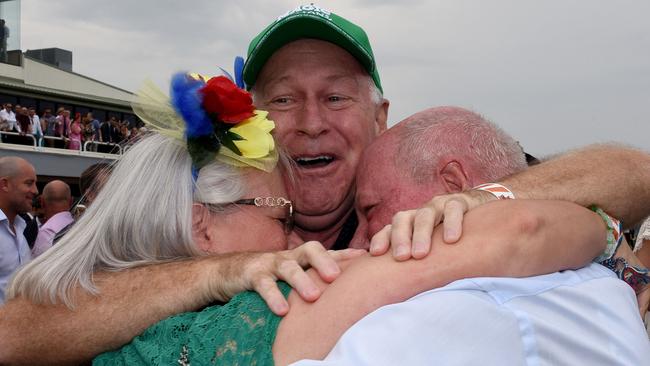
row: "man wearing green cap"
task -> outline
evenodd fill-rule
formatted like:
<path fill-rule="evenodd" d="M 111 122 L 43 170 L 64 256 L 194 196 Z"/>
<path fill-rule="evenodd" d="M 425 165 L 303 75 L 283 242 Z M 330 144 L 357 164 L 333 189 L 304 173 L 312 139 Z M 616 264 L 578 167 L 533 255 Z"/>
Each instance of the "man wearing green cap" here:
<path fill-rule="evenodd" d="M 377 135 L 385 130 L 389 102 L 384 98 L 376 63 L 367 35 L 360 27 L 337 15 L 313 5 L 303 5 L 278 18 L 251 41 L 243 74 L 247 87 L 252 91 L 257 107 L 270 111 L 268 116 L 276 122 L 276 138 L 297 164 L 295 179 L 286 181 L 290 196 L 296 204 L 296 230 L 303 239 L 320 241 L 326 248 L 367 247 L 366 241 L 350 242 L 358 224 L 353 208 L 354 178 L 362 151 Z M 519 197 L 542 199 L 564 199 L 586 206 L 597 203 L 612 215 L 632 224 L 642 218 L 643 206 L 638 200 L 628 199 L 644 188 L 640 183 L 650 179 L 628 180 L 623 178 L 628 172 L 638 171 L 635 162 L 648 160 L 642 153 L 629 149 L 597 146 L 562 156 L 540 165 L 533 170 L 510 177 L 503 183 Z M 458 195 L 435 197 L 426 210 L 436 217 L 436 223 L 444 219 L 446 241 L 455 242 L 460 237 L 463 212 L 496 197 L 484 191 L 472 190 Z M 403 252 L 410 249 L 397 243 L 397 249 Z M 426 250 L 415 245 L 414 251 Z"/>
<path fill-rule="evenodd" d="M 353 211 L 354 191 L 354 177 L 362 152 L 378 134 L 386 129 L 388 101 L 382 97 L 382 88 L 373 53 L 367 35 L 360 27 L 337 15 L 313 5 L 304 5 L 280 17 L 251 41 L 243 72 L 244 80 L 254 96 L 256 106 L 269 111 L 271 117 L 276 123 L 276 137 L 296 164 L 294 180 L 287 180 L 289 193 L 296 203 L 296 231 L 303 239 L 320 241 L 326 248 L 341 249 L 347 247 L 357 226 L 357 218 Z"/>

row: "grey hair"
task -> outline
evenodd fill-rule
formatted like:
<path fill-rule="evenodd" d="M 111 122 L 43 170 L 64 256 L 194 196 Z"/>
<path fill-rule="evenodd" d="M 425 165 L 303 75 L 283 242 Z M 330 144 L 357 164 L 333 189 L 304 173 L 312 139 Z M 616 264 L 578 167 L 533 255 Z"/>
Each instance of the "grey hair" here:
<path fill-rule="evenodd" d="M 195 185 L 192 176 L 192 162 L 184 144 L 177 140 L 157 134 L 150 134 L 133 145 L 119 160 L 105 185 L 89 208 L 80 219 L 56 245 L 24 267 L 15 275 L 7 293 L 7 299 L 21 295 L 37 303 L 56 303 L 57 299 L 73 308 L 72 290 L 77 286 L 93 294 L 99 293 L 92 279 L 93 272 L 101 270 L 114 271 L 142 265 L 161 262 L 203 254 L 195 245 L 192 239 L 191 220 L 191 208 L 194 201 L 221 205 L 242 198 L 243 190 L 240 170 L 216 161 L 202 168 Z"/>
<path fill-rule="evenodd" d="M 509 135 L 494 123 L 475 113 L 460 108 L 450 107 L 433 108 L 417 114 L 400 130 L 401 141 L 395 159 L 396 166 L 406 170 L 417 183 L 428 183 L 437 164 L 442 157 L 453 157 L 457 159 L 462 159 L 464 163 L 473 167 L 473 171 L 479 174 L 476 179 L 484 182 L 496 180 L 523 170 L 527 167 L 525 157 L 520 145 Z"/>

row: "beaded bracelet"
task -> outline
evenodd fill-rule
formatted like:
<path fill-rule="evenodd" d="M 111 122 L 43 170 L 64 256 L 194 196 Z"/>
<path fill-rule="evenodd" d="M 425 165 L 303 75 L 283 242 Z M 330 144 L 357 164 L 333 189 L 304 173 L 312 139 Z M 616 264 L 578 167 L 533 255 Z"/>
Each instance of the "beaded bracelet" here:
<path fill-rule="evenodd" d="M 593 205 L 589 208 L 598 214 L 604 221 L 607 228 L 607 246 L 604 253 L 602 254 L 593 261 L 598 262 L 602 262 L 611 258 L 612 258 L 615 253 L 620 245 L 622 241 L 622 226 L 620 221 L 612 217 L 597 206 Z"/>
<path fill-rule="evenodd" d="M 646 286 L 650 284 L 650 271 L 647 269 L 641 268 L 634 266 L 630 266 L 628 262 L 623 258 L 611 258 L 602 262 L 603 265 L 615 272 L 619 279 L 623 280 L 629 285 L 630 285 L 635 292 L 637 294 L 644 290 Z"/>
<path fill-rule="evenodd" d="M 487 183 L 476 186 L 472 189 L 485 191 L 490 193 L 498 199 L 515 199 L 514 193 L 506 187 L 500 184 L 496 183 Z"/>

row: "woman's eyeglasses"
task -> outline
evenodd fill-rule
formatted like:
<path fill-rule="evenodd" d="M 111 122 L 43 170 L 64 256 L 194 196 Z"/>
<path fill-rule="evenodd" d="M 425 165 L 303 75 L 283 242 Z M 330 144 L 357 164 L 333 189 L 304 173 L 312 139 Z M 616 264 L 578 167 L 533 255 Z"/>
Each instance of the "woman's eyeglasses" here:
<path fill-rule="evenodd" d="M 284 230 L 287 235 L 293 230 L 293 226 L 294 222 L 292 202 L 289 200 L 282 197 L 258 197 L 250 199 L 242 199 L 234 202 L 234 204 L 251 205 L 258 207 L 285 207 L 285 217 L 282 221 L 284 225 Z"/>
<path fill-rule="evenodd" d="M 256 197 L 249 199 L 242 199 L 234 202 L 231 204 L 250 205 L 260 207 L 268 207 L 272 208 L 277 207 L 284 207 L 285 211 L 285 218 L 280 220 L 284 225 L 284 231 L 287 235 L 293 230 L 294 220 L 293 207 L 291 201 L 282 197 Z M 204 204 L 209 207 L 213 207 L 216 205 L 208 204 Z"/>

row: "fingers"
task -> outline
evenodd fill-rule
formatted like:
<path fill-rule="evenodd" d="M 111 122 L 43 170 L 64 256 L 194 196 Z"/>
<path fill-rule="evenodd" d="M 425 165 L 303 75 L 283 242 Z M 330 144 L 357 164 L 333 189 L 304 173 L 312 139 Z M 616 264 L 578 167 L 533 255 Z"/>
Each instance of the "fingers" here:
<path fill-rule="evenodd" d="M 318 242 L 314 241 L 310 241 L 297 248 L 293 251 L 296 256 L 297 263 L 304 267 L 309 266 L 315 269 L 323 280 L 327 282 L 333 281 L 340 273 L 340 269 L 336 261 L 324 247 Z"/>
<path fill-rule="evenodd" d="M 297 262 L 292 260 L 283 260 L 278 266 L 278 278 L 282 279 L 288 283 L 305 301 L 312 302 L 316 300 L 320 296 L 321 292 L 314 282 Z"/>
<path fill-rule="evenodd" d="M 392 228 L 391 225 L 387 225 L 374 235 L 370 243 L 370 247 L 369 251 L 371 255 L 376 256 L 382 255 L 387 252 L 390 246 L 390 236 Z"/>
<path fill-rule="evenodd" d="M 411 248 L 413 229 L 413 220 L 415 216 L 415 210 L 412 210 L 399 212 L 393 217 L 392 224 L 392 229 L 390 235 L 390 243 L 393 250 L 393 256 L 396 260 L 401 261 L 409 259 L 411 256 Z"/>
<path fill-rule="evenodd" d="M 349 248 L 342 250 L 328 250 L 328 253 L 332 259 L 333 259 L 337 262 L 344 260 L 354 259 L 363 255 L 367 253 L 367 251 L 363 249 L 357 249 Z"/>
<path fill-rule="evenodd" d="M 289 304 L 279 289 L 274 279 L 270 277 L 263 277 L 253 283 L 253 288 L 264 300 L 272 312 L 278 316 L 282 316 L 287 314 L 289 310 Z"/>
<path fill-rule="evenodd" d="M 444 207 L 443 238 L 446 243 L 455 243 L 460 239 L 462 231 L 462 223 L 464 215 L 467 210 L 467 206 L 465 202 L 457 199 L 452 199 L 447 201 Z"/>
<path fill-rule="evenodd" d="M 417 210 L 414 217 L 413 227 L 412 248 L 412 256 L 416 259 L 420 259 L 426 256 L 431 249 L 432 236 L 435 223 L 435 211 L 429 207 L 424 207 L 424 208 Z"/>

